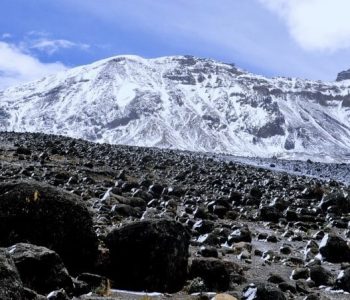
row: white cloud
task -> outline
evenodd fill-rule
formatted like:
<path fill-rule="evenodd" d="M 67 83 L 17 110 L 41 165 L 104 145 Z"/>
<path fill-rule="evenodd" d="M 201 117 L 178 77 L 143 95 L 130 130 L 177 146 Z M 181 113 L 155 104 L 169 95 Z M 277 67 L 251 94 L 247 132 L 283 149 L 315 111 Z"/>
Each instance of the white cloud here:
<path fill-rule="evenodd" d="M 46 53 L 50 55 L 51 55 L 57 52 L 61 49 L 63 49 L 78 48 L 82 50 L 86 50 L 90 48 L 90 46 L 86 44 L 79 43 L 75 43 L 71 41 L 62 39 L 58 39 L 54 40 L 45 38 L 42 38 L 31 41 L 29 46 L 27 46 L 31 49 L 35 49 Z"/>
<path fill-rule="evenodd" d="M 26 33 L 23 39 L 19 44 L 19 47 L 25 52 L 30 52 L 30 50 L 36 50 L 45 53 L 49 55 L 53 55 L 54 54 L 62 49 L 70 49 L 74 48 L 85 51 L 90 49 L 90 45 L 84 43 L 76 42 L 64 39 L 55 39 L 51 38 L 51 33 L 44 31 L 30 31 Z"/>
<path fill-rule="evenodd" d="M 258 0 L 272 11 L 278 14 L 287 24 L 290 34 L 294 39 L 303 49 L 311 51 L 317 50 L 326 51 L 333 51 L 350 48 L 350 24 L 349 20 L 350 0 Z"/>
<path fill-rule="evenodd" d="M 9 86 L 38 79 L 47 75 L 55 73 L 66 69 L 66 66 L 59 62 L 51 63 L 44 63 L 24 51 L 15 45 L 0 41 L 0 90 Z"/>

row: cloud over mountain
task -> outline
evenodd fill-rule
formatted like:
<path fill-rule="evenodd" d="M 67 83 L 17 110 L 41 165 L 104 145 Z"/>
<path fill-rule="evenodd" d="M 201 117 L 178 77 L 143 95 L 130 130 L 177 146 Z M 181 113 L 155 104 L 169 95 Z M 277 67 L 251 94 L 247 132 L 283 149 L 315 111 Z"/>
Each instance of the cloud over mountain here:
<path fill-rule="evenodd" d="M 286 24 L 292 37 L 304 49 L 310 51 L 318 50 L 323 51 L 336 51 L 342 49 L 350 48 L 350 24 L 348 14 L 350 7 L 350 2 L 347 0 L 259 0 L 262 4 L 266 5 L 269 9 L 278 14 Z"/>

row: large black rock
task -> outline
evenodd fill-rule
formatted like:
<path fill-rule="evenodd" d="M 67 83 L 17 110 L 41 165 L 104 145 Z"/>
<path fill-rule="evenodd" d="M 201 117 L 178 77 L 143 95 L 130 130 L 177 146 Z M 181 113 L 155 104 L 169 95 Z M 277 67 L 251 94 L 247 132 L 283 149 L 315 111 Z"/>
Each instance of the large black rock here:
<path fill-rule="evenodd" d="M 57 252 L 60 255 L 68 269 L 73 272 L 87 270 L 94 263 L 97 251 L 97 238 L 93 229 L 92 219 L 88 210 L 78 197 L 74 195 L 48 185 L 32 181 L 15 181 L 17 182 L 0 183 L 0 245 L 7 247 L 17 243 L 24 242 L 46 247 Z"/>
<path fill-rule="evenodd" d="M 320 204 L 320 207 L 325 211 L 331 206 L 335 208 L 339 213 L 346 213 L 350 212 L 350 199 L 349 197 L 345 197 L 343 193 L 339 192 L 335 192 L 324 196 Z"/>
<path fill-rule="evenodd" d="M 63 288 L 67 291 L 73 289 L 73 283 L 71 278 L 61 259 L 57 253 L 44 247 L 41 247 L 29 244 L 20 243 L 13 246 L 8 249 L 12 257 L 20 275 L 21 279 L 25 286 L 41 294 L 46 294 L 56 289 Z"/>
<path fill-rule="evenodd" d="M 350 262 L 350 247 L 348 246 L 346 241 L 340 237 L 335 235 L 332 235 L 326 234 L 320 243 L 319 250 L 321 254 L 324 258 L 325 260 L 333 263 Z"/>
<path fill-rule="evenodd" d="M 310 277 L 312 281 L 314 281 L 316 286 L 322 286 L 320 285 L 331 286 L 334 282 L 334 277 L 331 272 L 324 268 L 324 267 L 317 265 L 310 267 Z"/>
<path fill-rule="evenodd" d="M 169 292 L 176 292 L 182 288 L 187 276 L 188 252 L 190 237 L 189 233 L 180 223 L 169 220 L 147 220 L 128 224 L 109 233 L 106 239 L 106 244 L 110 250 L 111 262 L 109 269 L 109 277 L 114 280 L 114 285 L 119 288 L 134 290 Z"/>
<path fill-rule="evenodd" d="M 227 267 L 224 262 L 218 259 L 204 259 L 200 258 L 198 259 L 194 259 L 191 264 L 190 273 L 191 278 L 199 277 L 203 279 L 206 286 L 210 291 L 215 291 L 219 292 L 221 291 L 225 291 L 229 289 L 230 279 L 230 271 Z"/>
<path fill-rule="evenodd" d="M 246 287 L 243 291 L 243 298 L 241 299 L 248 300 L 287 300 L 287 299 L 283 292 L 279 288 L 275 286 L 270 284 L 259 283 L 255 285 L 250 285 Z"/>
<path fill-rule="evenodd" d="M 262 221 L 266 221 L 273 222 L 277 223 L 282 216 L 282 214 L 276 207 L 270 206 L 264 206 L 260 208 L 260 220 Z"/>
<path fill-rule="evenodd" d="M 348 268 L 346 269 L 341 271 L 341 272 L 338 276 L 336 282 L 336 286 L 341 289 L 346 290 L 344 291 L 350 292 L 350 268 Z"/>
<path fill-rule="evenodd" d="M 23 299 L 24 290 L 23 287 L 22 282 L 18 273 L 15 265 L 9 253 L 4 249 L 0 249 L 0 299 L 3 300 L 15 300 L 13 299 L 19 300 Z"/>

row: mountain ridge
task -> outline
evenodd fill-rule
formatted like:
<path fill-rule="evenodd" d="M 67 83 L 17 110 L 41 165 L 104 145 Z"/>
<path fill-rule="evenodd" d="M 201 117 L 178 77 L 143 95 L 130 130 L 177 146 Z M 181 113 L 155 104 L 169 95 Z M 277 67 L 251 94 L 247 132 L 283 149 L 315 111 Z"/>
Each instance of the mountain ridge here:
<path fill-rule="evenodd" d="M 327 82 L 281 77 L 268 78 L 246 72 L 232 64 L 227 64 L 208 59 L 189 56 L 176 56 L 147 59 L 132 55 L 108 58 L 88 65 L 75 68 L 46 77 L 38 81 L 0 91 L 0 127 L 3 131 L 40 132 L 65 135 L 97 142 L 189 150 L 232 154 L 241 156 L 278 157 L 290 159 L 304 159 L 311 158 L 323 161 L 345 161 L 350 157 L 350 80 Z"/>

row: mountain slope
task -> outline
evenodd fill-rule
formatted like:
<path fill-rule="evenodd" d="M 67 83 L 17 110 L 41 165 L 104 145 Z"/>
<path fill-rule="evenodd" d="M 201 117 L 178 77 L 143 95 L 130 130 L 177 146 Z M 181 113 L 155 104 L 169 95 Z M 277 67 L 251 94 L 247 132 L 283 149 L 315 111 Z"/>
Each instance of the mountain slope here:
<path fill-rule="evenodd" d="M 242 71 L 233 65 L 189 56 L 166 57 L 155 59 L 145 59 L 135 56 L 119 56 L 76 68 L 30 83 L 8 89 L 0 93 L 0 129 L 8 131 L 35 131 L 71 136 L 98 142 L 144 146 L 152 146 L 199 151 L 221 152 L 245 156 L 260 156 L 265 157 L 278 156 L 288 158 L 310 158 L 321 160 L 346 160 L 350 152 L 350 80 L 335 82 L 327 82 L 282 78 L 267 78 Z"/>

